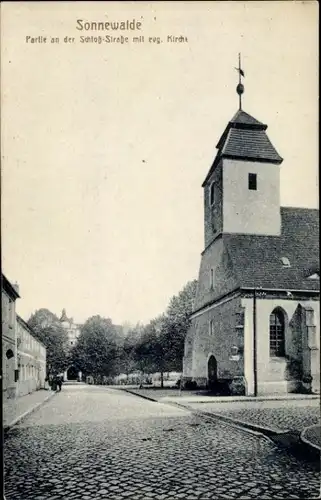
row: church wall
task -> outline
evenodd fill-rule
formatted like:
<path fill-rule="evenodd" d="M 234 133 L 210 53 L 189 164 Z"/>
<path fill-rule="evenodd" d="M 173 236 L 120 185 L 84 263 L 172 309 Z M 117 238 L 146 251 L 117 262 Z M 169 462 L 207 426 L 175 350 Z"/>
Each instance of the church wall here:
<path fill-rule="evenodd" d="M 223 159 L 223 210 L 224 216 L 223 227 L 224 233 L 237 233 L 271 235 L 280 235 L 281 226 L 280 205 L 280 169 L 279 165 L 269 163 L 253 162 L 227 159 Z M 248 189 L 248 173 L 257 174 L 257 190 L 252 190 Z"/>
<path fill-rule="evenodd" d="M 194 305 L 194 309 L 196 310 L 211 301 L 229 292 L 235 288 L 237 284 L 234 276 L 231 262 L 228 254 L 224 247 L 223 238 L 219 237 L 205 251 L 202 256 L 198 280 L 198 284 L 196 297 Z M 211 269 L 213 269 L 213 279 L 214 277 L 213 287 L 211 287 Z"/>
<path fill-rule="evenodd" d="M 314 318 L 319 318 L 319 301 L 302 301 L 286 299 L 257 299 L 256 301 L 257 319 L 257 369 L 258 393 L 262 394 L 270 392 L 282 393 L 291 392 L 293 388 L 291 384 L 286 378 L 287 363 L 285 358 L 271 358 L 269 344 L 270 332 L 269 323 L 270 315 L 276 307 L 282 308 L 285 313 L 285 352 L 287 356 L 296 357 L 300 355 L 300 351 L 297 347 L 298 336 L 303 334 L 295 328 L 295 315 L 298 305 L 301 303 L 303 307 L 312 306 L 314 313 Z M 245 311 L 244 332 L 244 371 L 248 389 L 248 395 L 254 395 L 253 352 L 253 298 L 242 298 L 242 305 Z M 316 343 L 316 350 L 320 350 L 319 327 L 319 319 L 315 319 Z M 315 364 L 312 375 L 319 378 L 319 365 Z"/>
<path fill-rule="evenodd" d="M 237 360 L 232 360 L 232 346 L 243 347 L 243 330 L 237 329 L 237 313 L 240 311 L 241 301 L 240 297 L 234 297 L 218 304 L 196 317 L 192 319 L 192 328 L 194 332 L 194 345 L 192 367 L 192 378 L 202 385 L 207 380 L 208 374 L 208 360 L 211 355 L 214 355 L 217 361 L 218 378 L 223 379 L 231 379 L 237 376 L 243 376 L 243 354 L 240 355 Z M 213 335 L 210 335 L 210 320 L 214 321 L 214 330 Z"/>

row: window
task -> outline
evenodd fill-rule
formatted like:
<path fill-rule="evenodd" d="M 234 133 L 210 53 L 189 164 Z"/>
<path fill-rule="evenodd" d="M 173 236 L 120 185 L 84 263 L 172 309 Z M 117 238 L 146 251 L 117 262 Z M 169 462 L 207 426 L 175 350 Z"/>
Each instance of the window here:
<path fill-rule="evenodd" d="M 6 353 L 7 360 L 8 359 L 12 359 L 14 357 L 14 353 L 13 353 L 12 349 L 8 349 Z"/>
<path fill-rule="evenodd" d="M 215 201 L 215 182 L 211 182 L 213 183 L 210 186 L 210 204 L 211 206 L 214 205 Z"/>
<path fill-rule="evenodd" d="M 270 316 L 270 356 L 275 357 L 285 357 L 285 329 L 284 316 L 283 312 L 279 309 L 274 309 Z"/>
<path fill-rule="evenodd" d="M 212 320 L 210 320 L 209 325 L 209 335 L 212 336 L 214 335 L 214 321 Z"/>
<path fill-rule="evenodd" d="M 281 259 L 283 267 L 291 267 L 291 265 L 289 259 L 286 257 L 281 257 Z"/>
<path fill-rule="evenodd" d="M 12 329 L 14 325 L 14 304 L 13 300 L 9 299 L 9 328 Z"/>
<path fill-rule="evenodd" d="M 214 283 L 214 270 L 212 267 L 210 270 L 210 288 L 213 289 Z"/>
<path fill-rule="evenodd" d="M 257 174 L 249 173 L 248 176 L 248 189 L 251 190 L 257 190 Z"/>

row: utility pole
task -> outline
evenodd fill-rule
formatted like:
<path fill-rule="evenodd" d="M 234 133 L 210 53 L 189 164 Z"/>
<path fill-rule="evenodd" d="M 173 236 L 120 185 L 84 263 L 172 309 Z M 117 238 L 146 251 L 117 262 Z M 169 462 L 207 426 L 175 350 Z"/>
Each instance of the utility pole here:
<path fill-rule="evenodd" d="M 254 286 L 253 293 L 253 361 L 254 383 L 254 397 L 257 397 L 257 320 L 256 299 L 256 290 Z"/>

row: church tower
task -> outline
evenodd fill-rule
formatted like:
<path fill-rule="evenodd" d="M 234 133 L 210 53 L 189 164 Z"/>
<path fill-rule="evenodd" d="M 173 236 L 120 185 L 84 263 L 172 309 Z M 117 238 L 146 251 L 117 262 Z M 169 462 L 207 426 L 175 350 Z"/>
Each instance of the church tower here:
<path fill-rule="evenodd" d="M 248 234 L 278 236 L 281 231 L 280 198 L 280 165 L 283 160 L 277 152 L 266 134 L 267 126 L 254 118 L 243 110 L 241 97 L 244 91 L 244 87 L 241 82 L 241 76 L 245 75 L 239 64 L 238 72 L 240 80 L 236 90 L 239 95 L 239 109 L 225 129 L 216 147 L 218 151 L 210 170 L 202 186 L 204 190 L 204 219 L 205 249 L 220 233 Z"/>

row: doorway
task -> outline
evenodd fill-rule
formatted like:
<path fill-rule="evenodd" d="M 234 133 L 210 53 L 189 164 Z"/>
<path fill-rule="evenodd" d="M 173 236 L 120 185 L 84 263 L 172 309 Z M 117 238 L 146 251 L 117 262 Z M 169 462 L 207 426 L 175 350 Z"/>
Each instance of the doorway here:
<path fill-rule="evenodd" d="M 208 386 L 210 390 L 213 390 L 217 384 L 217 363 L 216 358 L 212 355 L 211 355 L 208 361 Z"/>
<path fill-rule="evenodd" d="M 76 380 L 78 379 L 78 375 L 79 371 L 76 367 L 72 366 L 68 368 L 67 373 L 67 380 L 69 381 Z"/>

